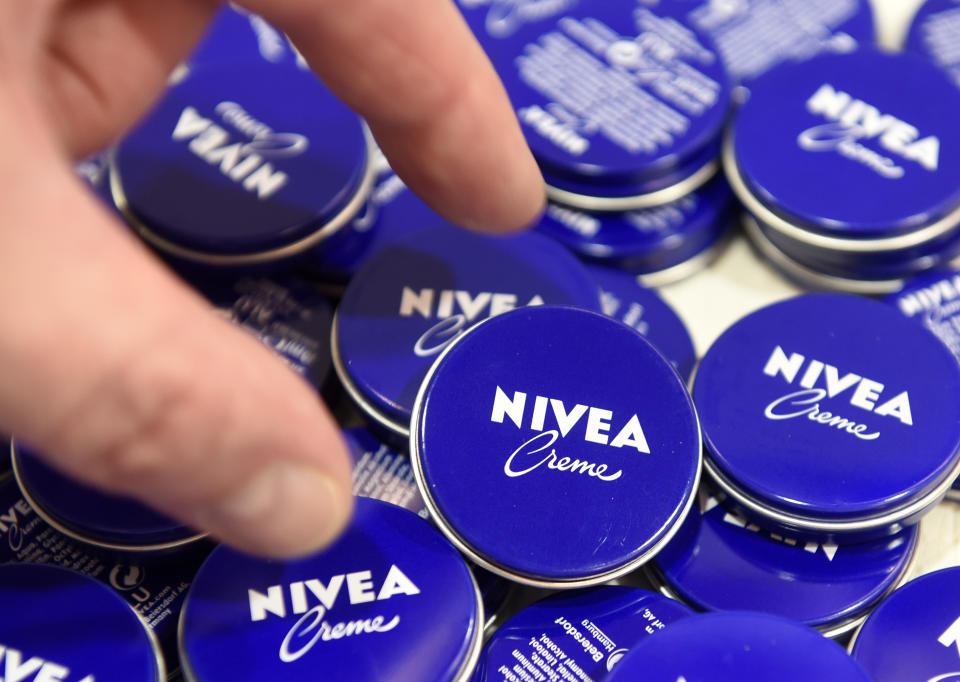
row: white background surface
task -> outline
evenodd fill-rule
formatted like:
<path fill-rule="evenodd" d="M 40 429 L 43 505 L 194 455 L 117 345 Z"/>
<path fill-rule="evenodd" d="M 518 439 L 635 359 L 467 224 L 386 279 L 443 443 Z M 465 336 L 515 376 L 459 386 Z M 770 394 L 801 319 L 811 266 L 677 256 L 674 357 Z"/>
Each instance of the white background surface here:
<path fill-rule="evenodd" d="M 744 315 L 772 302 L 801 293 L 800 289 L 785 280 L 757 257 L 742 235 L 738 235 L 713 265 L 689 279 L 661 289 L 660 293 L 675 309 L 688 326 L 700 357 L 722 331 Z M 913 576 L 946 567 L 960 565 L 960 504 L 943 502 L 921 522 L 921 537 Z M 881 43 L 885 48 L 898 49 L 903 41 L 910 21 L 923 0 L 872 0 Z"/>

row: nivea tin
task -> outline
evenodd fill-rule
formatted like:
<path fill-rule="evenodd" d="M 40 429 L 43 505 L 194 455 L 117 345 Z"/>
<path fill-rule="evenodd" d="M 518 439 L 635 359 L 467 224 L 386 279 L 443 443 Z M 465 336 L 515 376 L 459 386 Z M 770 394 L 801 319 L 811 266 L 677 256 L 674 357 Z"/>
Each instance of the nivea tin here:
<path fill-rule="evenodd" d="M 675 311 L 653 290 L 640 285 L 635 278 L 626 273 L 606 267 L 592 266 L 588 270 L 600 287 L 603 312 L 640 332 L 669 360 L 683 378 L 689 378 L 697 358 L 691 337 L 684 323 Z"/>
<path fill-rule="evenodd" d="M 422 383 L 414 409 L 410 445 L 416 479 L 430 514 L 444 534 L 475 563 L 512 580 L 539 587 L 572 588 L 602 583 L 634 570 L 655 555 L 674 534 L 691 506 L 700 470 L 700 438 L 697 417 L 683 382 L 671 364 L 635 330 L 603 315 L 572 307 L 548 306 L 516 310 L 485 320 L 447 346 Z"/>
<path fill-rule="evenodd" d="M 459 0 L 460 9 L 500 75 L 532 151 L 543 172 L 549 197 L 560 203 L 589 210 L 630 210 L 654 206 L 678 199 L 707 181 L 716 173 L 717 140 L 730 107 L 730 83 L 725 69 L 710 36 L 674 18 L 659 15 L 631 0 L 592 3 L 569 0 L 560 2 L 504 3 L 485 0 Z"/>
<path fill-rule="evenodd" d="M 917 12 L 908 31 L 905 46 L 906 50 L 926 56 L 938 66 L 946 71 L 955 82 L 960 86 L 960 55 L 956 48 L 960 35 L 960 3 L 956 0 L 925 0 Z"/>
<path fill-rule="evenodd" d="M 652 286 L 662 286 L 697 271 L 684 265 L 704 262 L 703 254 L 714 252 L 729 228 L 732 204 L 730 191 L 723 179 L 718 179 L 676 201 L 659 207 L 629 212 L 585 212 L 558 204 L 548 204 L 546 211 L 537 225 L 538 230 L 556 239 L 587 261 L 624 270 L 641 276 Z"/>
<path fill-rule="evenodd" d="M 11 457 L 14 474 L 24 497 L 40 518 L 59 532 L 73 539 L 100 549 L 122 552 L 158 552 L 186 546 L 205 537 L 175 520 L 159 513 L 132 499 L 108 494 L 72 480 L 47 465 L 36 453 L 15 439 L 11 445 Z"/>
<path fill-rule="evenodd" d="M 695 616 L 673 624 L 661 633 L 644 641 L 625 656 L 605 682 L 627 682 L 641 679 L 645 682 L 693 682 L 699 680 L 714 682 L 805 682 L 816 680 L 835 682 L 871 682 L 871 678 L 839 645 L 811 629 L 782 617 L 748 612 L 726 612 Z"/>
<path fill-rule="evenodd" d="M 725 143 L 724 166 L 734 192 L 757 221 L 769 240 L 790 258 L 812 270 L 847 279 L 896 279 L 947 260 L 957 253 L 960 218 L 960 187 L 955 180 L 960 170 L 960 157 L 945 152 L 960 142 L 960 134 L 951 112 L 960 105 L 960 93 L 937 68 L 916 56 L 865 50 L 845 55 L 822 55 L 806 62 L 781 65 L 751 84 L 751 97 L 740 109 Z M 926 104 L 935 98 L 937 107 Z"/>
<path fill-rule="evenodd" d="M 698 367 L 692 393 L 700 413 L 706 447 L 705 467 L 732 503 L 761 525 L 820 541 L 842 538 L 844 542 L 891 534 L 919 520 L 944 495 L 960 468 L 960 371 L 955 360 L 937 339 L 890 307 L 870 299 L 840 294 L 811 294 L 779 302 L 748 315 L 726 330 L 707 352 Z"/>
<path fill-rule="evenodd" d="M 558 594 L 529 606 L 513 616 L 486 642 L 472 682 L 535 679 L 577 679 L 602 680 L 631 648 L 679 620 L 694 615 L 690 609 L 671 599 L 640 589 L 616 586 L 606 586 L 589 590 Z"/>
<path fill-rule="evenodd" d="M 343 432 L 353 459 L 353 495 L 377 499 L 397 505 L 426 518 L 428 514 L 419 493 L 409 459 L 405 454 L 399 453 L 383 443 L 364 427 L 354 427 Z"/>
<path fill-rule="evenodd" d="M 190 591 L 181 622 L 181 654 L 187 682 L 212 682 L 242 679 L 268 679 L 275 682 L 321 678 L 355 682 L 468 681 L 480 652 L 483 614 L 474 579 L 459 553 L 429 524 L 407 510 L 376 500 L 358 497 L 352 521 L 339 539 L 318 555 L 283 562 L 258 559 L 221 546 L 215 550 L 200 571 Z"/>
<path fill-rule="evenodd" d="M 162 682 L 167 676 L 155 639 L 131 607 L 109 589 L 91 578 L 61 568 L 36 564 L 0 565 L 0 665 L 6 681 L 53 682 L 57 680 L 87 682 Z"/>
<path fill-rule="evenodd" d="M 850 647 L 852 656 L 871 676 L 874 682 L 955 682 L 960 679 L 960 568 L 949 568 L 928 574 L 913 580 L 895 592 L 876 608 L 857 633 Z"/>
<path fill-rule="evenodd" d="M 334 97 L 311 72 L 253 61 L 240 64 L 215 63 L 192 68 L 186 77 L 170 87 L 152 111 L 115 149 L 111 177 L 112 198 L 137 232 L 152 246 L 175 261 L 218 266 L 251 266 L 293 260 L 320 271 L 327 260 L 337 266 L 341 250 L 352 251 L 350 223 L 365 203 L 374 179 L 370 135 L 360 118 Z"/>
<path fill-rule="evenodd" d="M 562 247 L 535 232 L 509 236 L 489 236 L 462 230 L 433 215 L 416 230 L 381 246 L 367 261 L 351 281 L 336 312 L 332 337 L 334 367 L 343 386 L 374 428 L 393 438 L 408 438 L 411 411 L 419 385 L 436 356 L 470 326 L 483 319 L 523 305 L 569 304 L 600 311 L 599 290 L 583 265 Z"/>
<path fill-rule="evenodd" d="M 805 542 L 767 531 L 721 505 L 713 495 L 702 492 L 701 507 L 692 511 L 676 536 L 656 557 L 649 569 L 665 593 L 703 611 L 749 610 L 779 615 L 818 629 L 828 637 L 837 638 L 849 632 L 862 622 L 872 608 L 898 585 L 910 570 L 917 546 L 918 526 L 907 527 L 895 535 L 864 543 L 844 544 Z"/>
<path fill-rule="evenodd" d="M 938 270 L 910 280 L 897 292 L 887 297 L 886 301 L 896 307 L 906 317 L 916 321 L 934 334 L 960 363 L 960 270 Z M 960 501 L 960 481 L 955 481 L 953 486 L 947 493 L 946 497 L 954 501 Z"/>
<path fill-rule="evenodd" d="M 306 63 L 284 34 L 260 16 L 232 4 L 225 4 L 217 13 L 203 37 L 186 62 L 190 68 L 208 64 L 236 64 L 254 61 L 262 61 L 273 64 L 286 64 L 308 68 Z"/>
<path fill-rule="evenodd" d="M 876 41 L 874 19 L 870 2 L 866 0 L 750 0 L 731 2 L 717 2 L 713 0 L 641 0 L 661 12 L 679 15 L 713 37 L 733 80 L 742 83 L 748 83 L 784 61 L 802 61 L 821 53 L 849 53 L 861 46 L 872 46 Z"/>

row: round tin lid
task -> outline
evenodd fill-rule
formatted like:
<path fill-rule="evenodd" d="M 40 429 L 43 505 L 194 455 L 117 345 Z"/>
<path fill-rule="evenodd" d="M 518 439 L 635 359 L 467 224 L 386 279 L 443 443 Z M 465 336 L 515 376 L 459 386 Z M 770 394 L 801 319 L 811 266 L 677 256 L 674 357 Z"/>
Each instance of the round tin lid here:
<path fill-rule="evenodd" d="M 167 549 L 192 542 L 202 537 L 194 530 L 130 498 L 109 494 L 77 482 L 50 467 L 27 446 L 15 440 L 11 445 L 13 469 L 22 493 L 36 513 L 57 530 L 70 537 L 99 547 L 124 551 L 149 551 Z"/>
<path fill-rule="evenodd" d="M 702 188 L 670 204 L 645 210 L 624 212 L 584 212 L 557 204 L 549 204 L 536 229 L 556 239 L 584 258 L 637 273 L 648 273 L 674 266 L 699 253 L 726 230 L 732 194 L 723 180 L 714 180 Z"/>
<path fill-rule="evenodd" d="M 278 682 L 313 679 L 319 674 L 330 680 L 405 682 L 409 680 L 463 681 L 469 679 L 480 650 L 483 614 L 474 579 L 460 555 L 429 523 L 392 504 L 358 497 L 352 521 L 338 540 L 319 554 L 299 560 L 269 561 L 248 556 L 222 546 L 215 550 L 199 572 L 189 593 L 181 624 L 181 654 L 187 682 L 207 682 L 259 678 Z"/>
<path fill-rule="evenodd" d="M 691 175 L 711 161 L 701 155 L 718 137 L 730 107 L 730 87 L 726 72 L 710 37 L 672 18 L 662 17 L 630 0 L 591 3 L 574 0 L 537 4 L 534 8 L 507 3 L 459 0 L 460 8 L 503 81 L 527 139 L 551 186 L 600 197 L 641 195 L 662 187 L 664 178 L 683 169 L 671 184 Z"/>
<path fill-rule="evenodd" d="M 641 643 L 623 659 L 606 682 L 625 682 L 642 679 L 646 682 L 694 682 L 701 679 L 716 682 L 809 682 L 813 680 L 828 680 L 832 682 L 872 682 L 861 667 L 837 644 L 811 629 L 781 617 L 747 612 L 727 612 L 695 616 L 673 624 L 662 633 Z"/>
<path fill-rule="evenodd" d="M 855 626 L 850 620 L 862 615 L 894 588 L 908 571 L 917 545 L 918 527 L 912 526 L 895 535 L 871 542 L 841 545 L 798 541 L 763 530 L 727 510 L 713 496 L 703 495 L 702 510 L 692 511 L 676 536 L 654 559 L 656 568 L 672 592 L 696 608 L 709 611 L 748 610 L 779 615 L 822 630 L 832 637 Z"/>
<path fill-rule="evenodd" d="M 740 2 L 719 2 L 703 0 L 644 0 L 645 4 L 651 5 L 659 12 L 685 17 L 691 24 L 707 32 L 714 38 L 732 79 L 739 82 L 750 82 L 784 61 L 802 61 L 820 53 L 849 53 L 861 45 L 870 46 L 876 42 L 874 19 L 869 0 L 832 0 L 828 2 L 811 2 L 807 0 L 747 0 Z"/>
<path fill-rule="evenodd" d="M 960 143 L 960 132 L 952 113 L 960 107 L 960 93 L 940 70 L 917 56 L 862 50 L 848 55 L 823 55 L 806 62 L 783 65 L 753 82 L 749 100 L 741 107 L 733 126 L 733 150 L 736 168 L 750 195 L 789 223 L 799 223 L 795 236 L 807 231 L 842 238 L 887 238 L 921 230 L 960 207 L 960 156 L 948 152 Z"/>
<path fill-rule="evenodd" d="M 813 532 L 848 532 L 885 527 L 906 519 L 942 496 L 960 465 L 960 371 L 952 355 L 932 336 L 884 304 L 861 297 L 835 294 L 811 294 L 776 303 L 739 320 L 719 337 L 699 364 L 692 392 L 700 412 L 710 471 L 731 496 L 753 500 L 756 512 L 802 525 Z"/>
<path fill-rule="evenodd" d="M 368 417 L 397 433 L 407 436 L 411 410 L 419 385 L 436 356 L 469 327 L 482 319 L 520 306 L 546 304 L 569 304 L 600 311 L 599 289 L 582 264 L 566 249 L 534 232 L 508 236 L 481 235 L 454 226 L 435 216 L 420 228 L 382 246 L 373 254 L 350 282 L 338 308 L 334 326 L 334 364 L 342 383 Z"/>
<path fill-rule="evenodd" d="M 960 568 L 948 568 L 915 579 L 896 591 L 876 608 L 863 624 L 851 645 L 852 657 L 862 665 L 875 682 L 955 682 L 960 679 Z"/>
<path fill-rule="evenodd" d="M 383 443 L 365 428 L 357 427 L 343 431 L 343 434 L 353 459 L 353 495 L 372 498 L 391 503 L 409 510 L 425 518 L 428 516 L 417 486 L 409 459 L 405 454 L 400 453 Z"/>
<path fill-rule="evenodd" d="M 960 86 L 960 54 L 955 50 L 960 36 L 960 0 L 926 0 L 918 10 L 909 29 L 906 39 L 905 49 L 926 56 L 949 74 L 956 83 Z"/>
<path fill-rule="evenodd" d="M 93 579 L 62 568 L 36 564 L 12 564 L 0 566 L 0 665 L 6 681 L 77 680 L 85 682 L 163 682 L 166 678 L 166 672 L 155 641 L 133 609 L 107 587 Z"/>
<path fill-rule="evenodd" d="M 116 147 L 112 178 L 114 199 L 144 238 L 160 249 L 193 260 L 241 262 L 296 253 L 330 235 L 358 211 L 373 180 L 365 128 L 361 120 L 326 89 L 312 73 L 267 63 L 248 62 L 241 64 L 213 64 L 196 68 L 167 91 L 149 115 Z"/>
<path fill-rule="evenodd" d="M 676 601 L 641 589 L 616 586 L 607 586 L 594 589 L 556 595 L 535 603 L 516 614 L 495 632 L 485 646 L 472 682 L 499 681 L 510 678 L 511 673 L 518 679 L 540 679 L 580 679 L 601 680 L 631 648 L 679 620 L 693 615 L 693 611 Z"/>
<path fill-rule="evenodd" d="M 274 64 L 293 64 L 308 68 L 284 34 L 258 15 L 231 4 L 222 7 L 217 13 L 200 42 L 186 61 L 190 67 L 214 63 L 235 64 L 242 61 L 261 60 Z"/>
<path fill-rule="evenodd" d="M 306 282 L 292 277 L 270 278 L 255 276 L 232 276 L 207 272 L 186 273 L 187 280 L 228 319 L 251 333 L 279 356 L 292 369 L 305 378 L 318 390 L 323 386 L 331 365 L 330 341 L 333 313 L 329 303 L 319 290 Z"/>
<path fill-rule="evenodd" d="M 906 317 L 914 320 L 936 335 L 960 364 L 960 270 L 940 270 L 909 280 L 900 291 L 889 296 L 885 300 L 896 307 Z"/>
<path fill-rule="evenodd" d="M 682 379 L 664 357 L 636 331 L 605 316 L 576 308 L 547 306 L 517 310 L 484 321 L 447 347 L 425 378 L 417 398 L 411 432 L 411 452 L 419 486 L 432 517 L 447 536 L 477 564 L 517 581 L 544 587 L 580 587 L 600 583 L 633 570 L 650 558 L 672 537 L 690 507 L 699 478 L 701 447 L 697 416 Z"/>
<path fill-rule="evenodd" d="M 689 379 L 697 358 L 689 332 L 678 315 L 654 290 L 641 286 L 633 276 L 614 269 L 590 265 L 589 272 L 600 287 L 603 312 L 640 332 L 670 361 L 684 379 Z"/>

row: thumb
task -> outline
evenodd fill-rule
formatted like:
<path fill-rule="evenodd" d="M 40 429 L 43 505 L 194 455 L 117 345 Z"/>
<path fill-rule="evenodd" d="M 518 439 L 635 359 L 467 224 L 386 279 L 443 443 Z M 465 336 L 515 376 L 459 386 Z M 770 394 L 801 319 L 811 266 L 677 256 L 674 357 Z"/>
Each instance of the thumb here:
<path fill-rule="evenodd" d="M 55 468 L 107 491 L 135 497 L 182 521 L 244 551 L 277 556 L 303 555 L 331 541 L 347 521 L 351 507 L 349 460 L 338 430 L 313 390 L 249 335 L 233 328 L 165 270 L 83 190 L 43 129 L 0 109 L 0 225 L 0 254 L 0 307 L 6 315 L 0 350 L 5 381 L 0 382 L 0 427 L 34 445 Z"/>

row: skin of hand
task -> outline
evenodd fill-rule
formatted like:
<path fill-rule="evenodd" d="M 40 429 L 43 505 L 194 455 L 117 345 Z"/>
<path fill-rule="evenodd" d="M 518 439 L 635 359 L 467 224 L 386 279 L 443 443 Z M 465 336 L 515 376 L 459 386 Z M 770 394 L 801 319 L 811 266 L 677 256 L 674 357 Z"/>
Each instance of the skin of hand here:
<path fill-rule="evenodd" d="M 278 557 L 301 556 L 332 542 L 348 520 L 352 506 L 349 459 L 335 423 L 313 391 L 260 344 L 219 317 L 171 274 L 86 192 L 71 170 L 71 162 L 108 144 L 142 116 L 162 90 L 168 74 L 199 39 L 219 4 L 210 0 L 31 0 L 0 3 L 0 305 L 4 315 L 0 343 L 0 428 L 30 443 L 61 471 L 107 491 L 131 496 L 244 551 Z M 250 0 L 242 4 L 286 32 L 328 86 L 366 118 L 397 172 L 442 215 L 463 226 L 495 232 L 517 229 L 533 220 L 544 204 L 542 182 L 499 81 L 450 0 Z"/>

